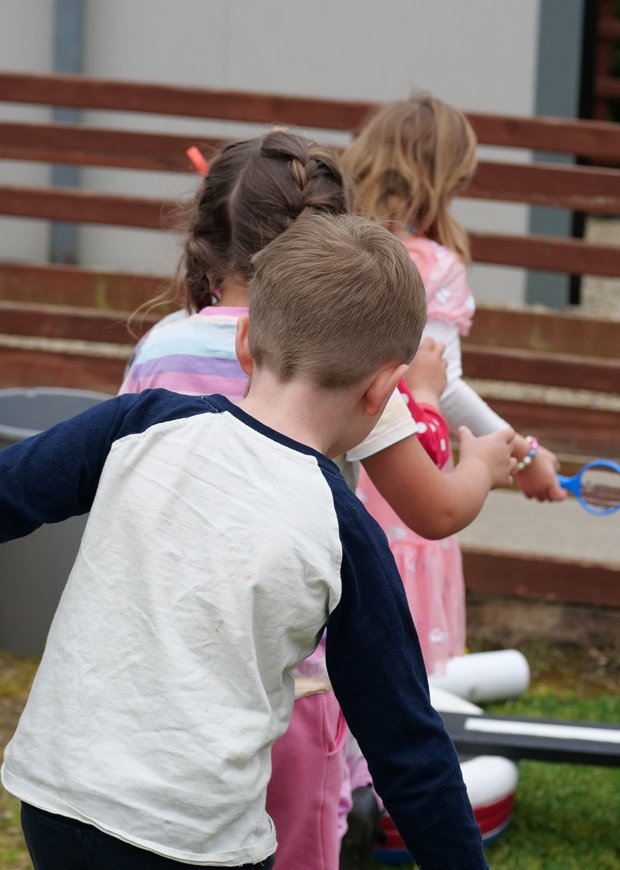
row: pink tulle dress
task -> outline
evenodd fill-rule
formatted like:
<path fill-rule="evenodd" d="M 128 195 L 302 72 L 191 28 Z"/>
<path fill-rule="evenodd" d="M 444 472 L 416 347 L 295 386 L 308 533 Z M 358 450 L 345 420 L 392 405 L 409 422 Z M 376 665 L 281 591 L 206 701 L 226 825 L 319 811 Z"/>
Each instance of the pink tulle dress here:
<path fill-rule="evenodd" d="M 443 676 L 448 657 L 463 654 L 465 646 L 465 595 L 461 554 L 456 535 L 437 541 L 426 540 L 407 527 L 382 497 L 362 468 L 357 493 L 368 510 L 384 529 L 397 563 L 416 627 L 429 676 Z M 475 308 L 473 297 L 467 283 L 464 265 L 452 251 L 428 239 L 413 237 L 403 243 L 421 273 L 427 293 L 429 319 L 439 319 L 458 325 L 461 336 L 468 334 Z M 451 455 L 442 467 L 444 473 L 453 469 L 453 461 Z"/>

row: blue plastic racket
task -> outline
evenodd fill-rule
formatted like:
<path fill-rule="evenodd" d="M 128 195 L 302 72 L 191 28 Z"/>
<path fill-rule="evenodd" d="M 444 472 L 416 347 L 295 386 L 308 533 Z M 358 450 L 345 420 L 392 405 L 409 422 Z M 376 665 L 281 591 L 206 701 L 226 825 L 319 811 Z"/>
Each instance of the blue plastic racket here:
<path fill-rule="evenodd" d="M 599 516 L 612 514 L 620 509 L 620 464 L 610 460 L 597 460 L 587 464 L 573 477 L 558 475 L 558 480 L 561 486 L 569 492 L 576 496 L 582 506 L 589 512 Z"/>

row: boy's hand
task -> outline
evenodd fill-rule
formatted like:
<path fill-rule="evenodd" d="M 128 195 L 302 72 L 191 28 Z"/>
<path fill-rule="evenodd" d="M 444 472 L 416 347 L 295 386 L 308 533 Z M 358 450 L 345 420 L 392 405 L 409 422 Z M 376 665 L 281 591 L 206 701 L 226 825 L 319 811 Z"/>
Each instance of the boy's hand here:
<path fill-rule="evenodd" d="M 436 408 L 439 408 L 439 399 L 446 387 L 447 383 L 446 371 L 448 363 L 441 357 L 445 350 L 445 345 L 440 342 L 435 342 L 432 337 L 427 337 L 421 344 L 416 355 L 413 360 L 405 377 L 406 382 L 416 402 L 429 404 Z"/>
<path fill-rule="evenodd" d="M 459 427 L 458 433 L 460 441 L 460 461 L 473 458 L 480 460 L 487 466 L 491 479 L 491 489 L 511 486 L 513 482 L 512 473 L 516 467 L 518 461 L 512 457 L 515 435 L 514 429 L 506 428 L 491 434 L 476 438 L 467 427 Z"/>
<path fill-rule="evenodd" d="M 515 478 L 520 489 L 527 498 L 535 498 L 539 501 L 560 501 L 567 497 L 567 491 L 561 488 L 556 475 L 560 469 L 560 465 L 555 454 L 543 447 L 539 446 L 530 466 L 517 474 Z"/>

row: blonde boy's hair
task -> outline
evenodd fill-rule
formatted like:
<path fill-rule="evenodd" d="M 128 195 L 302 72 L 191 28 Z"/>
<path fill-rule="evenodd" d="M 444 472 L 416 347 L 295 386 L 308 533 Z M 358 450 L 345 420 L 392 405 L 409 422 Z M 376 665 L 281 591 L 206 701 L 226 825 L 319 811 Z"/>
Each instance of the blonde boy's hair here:
<path fill-rule="evenodd" d="M 472 260 L 467 234 L 450 213 L 449 207 L 454 196 L 468 184 L 476 165 L 476 135 L 463 113 L 428 94 L 421 94 L 410 99 L 391 103 L 379 109 L 344 153 L 341 162 L 356 186 L 357 211 L 368 215 L 388 227 L 398 222 L 413 226 L 417 234 L 429 237 L 449 248 L 466 262 Z"/>
<path fill-rule="evenodd" d="M 282 381 L 300 377 L 324 388 L 343 388 L 358 384 L 388 361 L 409 364 L 416 352 L 426 320 L 426 295 L 419 273 L 403 246 L 390 232 L 375 223 L 353 215 L 333 216 L 315 214 L 300 217 L 283 233 L 253 258 L 255 272 L 248 288 L 250 300 L 249 348 L 257 365 L 271 369 Z"/>

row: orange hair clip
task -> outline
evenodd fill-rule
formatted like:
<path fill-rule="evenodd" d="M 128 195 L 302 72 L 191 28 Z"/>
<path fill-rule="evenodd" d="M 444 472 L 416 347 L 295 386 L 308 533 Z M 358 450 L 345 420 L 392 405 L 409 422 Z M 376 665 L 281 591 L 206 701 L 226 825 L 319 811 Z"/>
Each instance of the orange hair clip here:
<path fill-rule="evenodd" d="M 197 172 L 203 177 L 207 175 L 209 170 L 209 166 L 204 156 L 196 146 L 191 146 L 186 151 L 187 155 Z"/>

